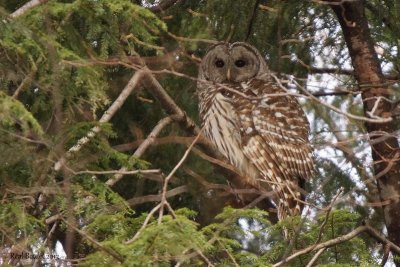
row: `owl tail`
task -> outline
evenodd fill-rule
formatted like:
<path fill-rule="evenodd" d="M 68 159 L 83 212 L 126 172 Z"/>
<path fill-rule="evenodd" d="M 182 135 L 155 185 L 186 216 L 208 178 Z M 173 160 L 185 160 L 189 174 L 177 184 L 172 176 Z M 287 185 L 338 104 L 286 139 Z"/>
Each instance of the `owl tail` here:
<path fill-rule="evenodd" d="M 286 187 L 279 195 L 280 198 L 278 206 L 278 217 L 279 221 L 286 220 L 290 219 L 292 217 L 301 215 L 303 207 L 303 203 L 300 201 L 304 199 L 299 191 L 288 190 Z M 292 227 L 284 227 L 283 231 L 285 239 L 288 240 L 295 235 Z M 284 192 L 289 191 L 291 192 Z"/>

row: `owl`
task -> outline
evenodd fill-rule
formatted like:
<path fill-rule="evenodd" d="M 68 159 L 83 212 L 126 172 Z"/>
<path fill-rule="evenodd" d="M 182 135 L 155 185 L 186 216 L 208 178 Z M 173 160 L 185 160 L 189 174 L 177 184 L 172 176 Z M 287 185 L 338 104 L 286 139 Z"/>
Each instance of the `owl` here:
<path fill-rule="evenodd" d="M 200 65 L 197 88 L 200 114 L 204 134 L 221 154 L 241 173 L 245 183 L 260 189 L 274 191 L 272 201 L 276 204 L 279 220 L 292 216 L 300 215 L 303 207 L 305 181 L 311 177 L 314 169 L 311 146 L 308 140 L 309 124 L 305 114 L 296 98 L 278 85 L 268 68 L 264 59 L 256 48 L 246 43 L 238 42 L 232 44 L 226 43 L 219 43 L 209 48 Z"/>

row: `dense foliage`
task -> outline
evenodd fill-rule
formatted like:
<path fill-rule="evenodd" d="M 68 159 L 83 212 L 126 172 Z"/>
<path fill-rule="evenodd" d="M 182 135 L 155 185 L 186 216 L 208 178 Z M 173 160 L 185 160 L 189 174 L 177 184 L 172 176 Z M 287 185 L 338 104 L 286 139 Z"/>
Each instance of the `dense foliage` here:
<path fill-rule="evenodd" d="M 212 266 L 269 266 L 288 258 L 296 252 L 346 235 L 366 223 L 380 232 L 385 228 L 374 172 L 367 132 L 363 121 L 347 115 L 364 116 L 363 101 L 351 68 L 351 60 L 336 17 L 328 5 L 314 1 L 234 1 L 222 0 L 180 1 L 162 11 L 156 8 L 163 1 L 103 0 L 48 0 L 18 16 L 10 15 L 28 1 L 0 1 L 0 264 L 52 265 L 65 264 L 66 260 L 51 260 L 48 256 L 57 255 L 81 266 Z M 198 124 L 197 98 L 195 93 L 198 62 L 208 46 L 216 41 L 246 41 L 254 45 L 265 55 L 269 66 L 291 90 L 304 94 L 305 89 L 315 96 L 300 98 L 312 126 L 310 139 L 314 145 L 317 168 L 315 177 L 307 183 L 308 199 L 303 218 L 293 218 L 274 224 L 273 213 L 252 202 L 237 204 L 237 197 L 225 179 L 231 174 L 210 159 L 204 146 L 195 146 L 177 171 L 168 175 L 178 163 L 193 140 L 196 131 L 173 118 L 152 138 L 147 138 L 171 113 L 157 94 L 149 88 L 153 85 L 142 77 L 109 121 L 101 119 L 145 63 L 176 105 Z M 399 38 L 398 1 L 365 1 L 366 13 L 381 64 L 392 89 L 391 102 L 398 103 Z M 318 250 L 313 249 L 289 261 L 285 266 L 304 266 L 315 259 L 318 266 L 378 266 L 387 253 L 383 246 L 366 233 L 361 233 Z M 25 252 L 34 255 L 46 255 L 37 260 L 9 258 L 11 254 L 21 255 Z M 92 130 L 94 134 L 74 152 L 68 151 Z M 110 187 L 110 181 L 122 167 L 126 174 Z M 282 238 L 285 231 L 291 232 L 291 241 Z M 144 142 L 151 142 L 150 147 L 143 147 Z M 332 106 L 343 112 L 333 111 Z"/>

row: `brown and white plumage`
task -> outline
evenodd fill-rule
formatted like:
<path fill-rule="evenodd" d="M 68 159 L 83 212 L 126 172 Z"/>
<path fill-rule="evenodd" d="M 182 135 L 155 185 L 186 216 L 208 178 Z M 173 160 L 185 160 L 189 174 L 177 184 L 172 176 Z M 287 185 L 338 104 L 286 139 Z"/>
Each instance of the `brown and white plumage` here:
<path fill-rule="evenodd" d="M 236 43 L 232 44 L 220 43 L 211 48 L 203 60 L 199 75 L 198 91 L 200 102 L 200 114 L 205 134 L 224 157 L 242 173 L 247 183 L 259 188 L 269 188 L 276 192 L 277 196 L 274 200 L 278 208 L 278 218 L 282 219 L 288 216 L 295 216 L 301 213 L 302 188 L 305 182 L 312 174 L 314 168 L 312 158 L 311 147 L 308 141 L 309 125 L 307 119 L 296 98 L 277 85 L 270 75 L 264 60 L 255 48 L 245 43 Z M 205 80 L 214 83 L 206 83 Z"/>

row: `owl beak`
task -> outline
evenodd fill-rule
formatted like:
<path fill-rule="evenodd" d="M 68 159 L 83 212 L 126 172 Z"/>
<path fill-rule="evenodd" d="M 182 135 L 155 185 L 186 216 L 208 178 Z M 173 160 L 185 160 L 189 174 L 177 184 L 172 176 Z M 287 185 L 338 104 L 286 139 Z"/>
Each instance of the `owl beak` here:
<path fill-rule="evenodd" d="M 230 68 L 228 68 L 226 76 L 228 81 L 232 80 L 231 79 L 231 72 Z"/>

